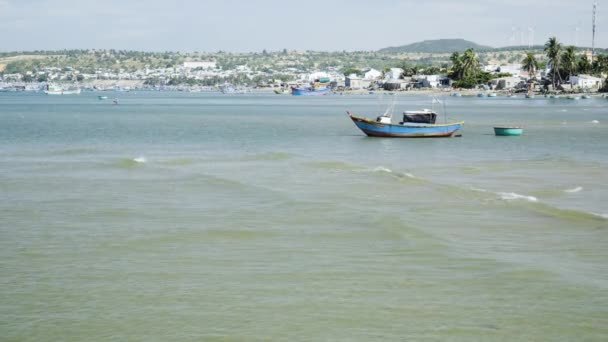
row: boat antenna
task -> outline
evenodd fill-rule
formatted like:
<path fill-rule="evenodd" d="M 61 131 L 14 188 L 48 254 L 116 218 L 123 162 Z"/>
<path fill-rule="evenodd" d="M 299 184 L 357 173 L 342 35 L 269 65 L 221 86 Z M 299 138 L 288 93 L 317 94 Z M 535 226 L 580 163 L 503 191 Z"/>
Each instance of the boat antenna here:
<path fill-rule="evenodd" d="M 444 119 L 444 124 L 447 124 L 447 113 L 446 104 L 446 100 L 444 97 L 443 101 L 443 105 Z"/>
<path fill-rule="evenodd" d="M 382 116 L 387 117 L 392 117 L 394 110 L 396 100 L 397 99 L 393 96 L 391 101 L 385 112 L 382 115 Z"/>

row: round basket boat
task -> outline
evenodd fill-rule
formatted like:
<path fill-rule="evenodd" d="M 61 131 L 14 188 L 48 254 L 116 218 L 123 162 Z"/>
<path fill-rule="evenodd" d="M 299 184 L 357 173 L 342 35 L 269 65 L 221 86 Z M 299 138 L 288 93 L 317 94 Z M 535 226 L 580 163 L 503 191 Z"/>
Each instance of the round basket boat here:
<path fill-rule="evenodd" d="M 509 127 L 502 126 L 504 127 L 494 127 L 494 129 L 495 135 L 500 136 L 518 136 L 522 135 L 523 131 L 522 127 L 513 126 Z"/>

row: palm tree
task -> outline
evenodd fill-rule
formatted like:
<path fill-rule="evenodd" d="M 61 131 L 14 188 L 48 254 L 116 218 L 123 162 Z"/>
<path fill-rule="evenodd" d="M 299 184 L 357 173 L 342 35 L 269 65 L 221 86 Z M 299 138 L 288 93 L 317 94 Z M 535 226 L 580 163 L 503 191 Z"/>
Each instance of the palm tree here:
<path fill-rule="evenodd" d="M 562 65 L 564 69 L 568 74 L 569 77 L 572 77 L 576 72 L 577 67 L 575 47 L 573 46 L 568 46 L 562 55 L 561 60 L 562 58 Z"/>
<path fill-rule="evenodd" d="M 455 79 L 461 79 L 462 77 L 462 59 L 459 53 L 455 52 L 451 55 L 450 59 L 452 63 L 452 75 L 453 73 Z"/>
<path fill-rule="evenodd" d="M 561 77 L 558 72 L 561 60 L 561 53 L 562 45 L 558 41 L 556 37 L 550 37 L 545 46 L 544 50 L 548 58 L 548 60 L 552 68 L 551 72 L 552 74 L 552 83 L 555 90 L 558 77 L 561 82 Z"/>
<path fill-rule="evenodd" d="M 462 57 L 462 72 L 464 77 L 472 76 L 475 77 L 479 69 L 480 62 L 477 55 L 472 48 L 468 48 L 464 53 Z"/>
<path fill-rule="evenodd" d="M 599 74 L 600 74 L 604 73 L 608 71 L 608 55 L 600 54 L 598 55 L 597 55 L 593 62 L 592 68 L 593 68 L 594 73 Z"/>
<path fill-rule="evenodd" d="M 591 68 L 591 64 L 588 59 L 587 56 L 583 55 L 578 61 L 577 70 L 578 68 L 579 73 L 585 74 L 589 73 Z"/>
<path fill-rule="evenodd" d="M 535 57 L 535 55 L 531 52 L 527 52 L 525 57 L 522 62 L 522 64 L 523 70 L 527 71 L 529 74 L 530 79 L 536 78 L 535 77 L 536 73 L 539 67 L 538 62 Z"/>

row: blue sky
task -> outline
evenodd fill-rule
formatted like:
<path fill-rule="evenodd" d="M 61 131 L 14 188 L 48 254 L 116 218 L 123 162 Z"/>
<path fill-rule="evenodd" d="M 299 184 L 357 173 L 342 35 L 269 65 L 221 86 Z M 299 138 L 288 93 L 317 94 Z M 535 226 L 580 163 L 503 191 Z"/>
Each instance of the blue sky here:
<path fill-rule="evenodd" d="M 75 48 L 106 48 L 157 51 L 225 51 L 246 52 L 287 49 L 336 51 L 371 50 L 429 39 L 450 38 L 461 38 L 496 47 L 529 42 L 529 32 L 534 31 L 534 44 L 543 44 L 551 34 L 567 44 L 574 44 L 578 38 L 579 45 L 591 46 L 591 18 L 592 0 L 351 0 L 261 0 L 257 1 L 217 0 L 213 1 L 201 0 L 144 0 L 140 1 L 124 0 L 0 0 L 0 47 L 2 51 Z M 596 46 L 608 49 L 608 6 L 604 12 L 600 0 L 598 10 Z"/>

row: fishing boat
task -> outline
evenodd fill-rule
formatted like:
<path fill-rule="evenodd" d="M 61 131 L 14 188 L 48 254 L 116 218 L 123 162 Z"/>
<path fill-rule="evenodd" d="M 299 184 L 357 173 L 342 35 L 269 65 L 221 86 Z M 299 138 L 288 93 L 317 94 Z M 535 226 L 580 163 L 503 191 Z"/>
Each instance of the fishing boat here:
<path fill-rule="evenodd" d="M 317 88 L 313 87 L 306 87 L 300 88 L 292 87 L 292 95 L 297 96 L 308 96 L 325 95 L 330 92 L 330 88 L 326 87 Z"/>
<path fill-rule="evenodd" d="M 523 128 L 518 126 L 498 126 L 494 127 L 495 136 L 520 136 L 523 132 Z"/>
<path fill-rule="evenodd" d="M 586 94 L 582 96 L 582 99 L 589 99 L 592 97 L 590 95 L 586 95 Z"/>
<path fill-rule="evenodd" d="M 437 113 L 427 109 L 419 111 L 407 111 L 403 113 L 403 121 L 396 124 L 392 124 L 392 117 L 389 115 L 383 115 L 379 116 L 374 120 L 353 115 L 348 110 L 347 113 L 356 126 L 367 135 L 373 137 L 398 137 L 407 138 L 430 137 L 450 137 L 461 128 L 464 122 L 459 122 L 444 124 L 436 124 Z"/>
<path fill-rule="evenodd" d="M 100 100 L 105 100 L 109 98 L 107 96 L 99 95 L 98 98 Z"/>
<path fill-rule="evenodd" d="M 49 95 L 73 95 L 82 93 L 80 88 L 71 88 L 65 89 L 58 87 L 54 85 L 48 85 L 46 90 L 44 92 Z"/>
<path fill-rule="evenodd" d="M 495 93 L 490 93 L 486 96 L 491 97 L 497 97 L 497 94 Z"/>
<path fill-rule="evenodd" d="M 274 92 L 274 93 L 279 95 L 286 94 L 290 94 L 291 92 L 292 91 L 288 88 L 283 88 L 279 89 L 275 89 Z"/>
<path fill-rule="evenodd" d="M 325 95 L 330 92 L 331 88 L 330 87 L 330 79 L 326 77 L 322 78 L 316 79 L 309 85 L 302 87 L 292 87 L 291 93 L 295 96 L 308 96 Z"/>

